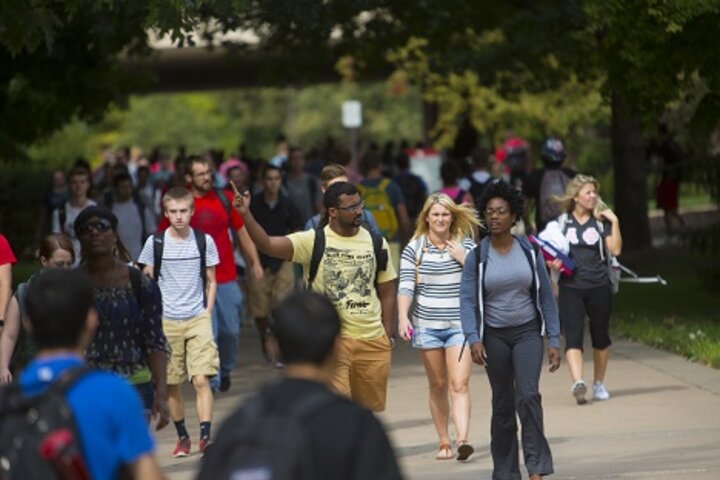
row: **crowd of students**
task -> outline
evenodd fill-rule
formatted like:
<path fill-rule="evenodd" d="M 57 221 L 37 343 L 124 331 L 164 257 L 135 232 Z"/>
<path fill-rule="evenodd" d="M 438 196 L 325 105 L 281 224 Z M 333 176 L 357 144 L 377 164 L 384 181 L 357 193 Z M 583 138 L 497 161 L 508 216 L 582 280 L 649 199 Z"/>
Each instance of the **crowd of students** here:
<path fill-rule="evenodd" d="M 607 369 L 612 290 L 606 259 L 620 254 L 622 243 L 618 219 L 600 200 L 598 180 L 563 167 L 565 152 L 561 141 L 553 138 L 542 144 L 543 168 L 530 171 L 530 164 L 512 160 L 523 144 L 509 141 L 504 164 L 480 148 L 467 160 L 446 160 L 441 167 L 442 190 L 430 194 L 421 178 L 410 173 L 408 152 L 399 151 L 389 164 L 376 151 L 363 154 L 357 171 L 347 162 L 307 167 L 301 148 L 283 148 L 259 169 L 233 157 L 221 163 L 212 155 L 183 156 L 175 162 L 160 154 L 155 164 L 125 152 L 110 158 L 94 174 L 82 163 L 71 168 L 65 192 L 62 173 L 55 171 L 43 214 L 53 232 L 39 246 L 40 271 L 10 295 L 10 265 L 16 260 L 0 235 L 0 307 L 6 323 L 0 338 L 0 382 L 19 380 L 26 395 L 36 394 L 84 359 L 90 367 L 123 377 L 138 392 L 137 410 L 160 429 L 172 420 L 178 437 L 172 456 L 188 456 L 193 448 L 180 387 L 187 378 L 194 387 L 199 424 L 197 450 L 203 454 L 212 441 L 213 392 L 228 392 L 237 360 L 241 322 L 248 302 L 266 358 L 292 379 L 263 392 L 258 398 L 283 412 L 288 410 L 288 392 L 317 390 L 312 381 L 326 383 L 332 391 L 376 413 L 385 409 L 395 334 L 418 350 L 427 374 L 430 412 L 438 435 L 437 460 L 466 460 L 475 452 L 470 440 L 470 379 L 473 362 L 486 368 L 492 393 L 491 451 L 495 478 L 520 478 L 516 416 L 520 418 L 525 464 L 532 479 L 553 473 L 553 461 L 544 432 L 539 387 L 545 337 L 551 372 L 559 368 L 561 332 L 572 381 L 571 392 L 578 404 L 587 403 L 582 367 L 584 323 L 589 317 L 594 359 L 593 400 L 610 399 L 604 383 Z M 319 431 L 344 411 L 356 420 L 360 437 L 325 441 L 329 450 L 358 441 L 358 457 L 377 457 L 352 476 L 341 461 L 316 478 L 363 478 L 361 471 L 386 479 L 401 475 L 380 425 L 362 419 L 370 413 L 333 398 L 337 404 L 309 428 Z M 152 441 L 137 437 L 138 449 L 104 454 L 102 464 L 87 460 L 93 478 L 111 478 L 105 473 L 122 468 L 154 470 L 154 462 L 136 462 L 152 449 Z M 560 260 L 547 260 L 525 235 L 553 231 L 557 248 L 574 261 L 573 273 L 551 281 L 565 267 Z M 63 289 L 62 279 L 77 283 L 78 311 L 72 311 L 51 293 Z M 56 329 L 71 317 L 76 330 L 54 341 L 37 337 L 42 328 Z M 82 444 L 87 459 L 105 442 L 126 441 L 116 430 L 94 445 Z M 89 376 L 68 393 L 72 409 L 86 408 L 73 392 L 95 377 Z M 205 469 L 212 471 L 229 457 L 208 454 Z M 86 421 L 112 423 L 115 413 L 99 413 Z M 57 303 L 57 318 L 32 300 Z M 455 427 L 455 446 L 448 429 L 451 417 Z M 233 436 L 226 425 L 216 439 Z M 322 295 L 292 294 L 307 289 Z M 93 309 L 84 306 L 90 291 Z M 534 205 L 535 223 L 528 217 Z"/>

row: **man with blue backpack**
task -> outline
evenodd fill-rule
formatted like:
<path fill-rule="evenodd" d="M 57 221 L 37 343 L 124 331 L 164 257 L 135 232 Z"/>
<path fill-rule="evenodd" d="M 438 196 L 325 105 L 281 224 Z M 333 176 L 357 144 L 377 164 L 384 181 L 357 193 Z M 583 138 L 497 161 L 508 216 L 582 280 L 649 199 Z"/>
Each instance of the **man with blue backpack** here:
<path fill-rule="evenodd" d="M 148 430 L 140 399 L 132 386 L 112 373 L 88 369 L 82 354 L 91 341 L 98 325 L 98 315 L 94 307 L 93 290 L 86 275 L 77 270 L 49 269 L 35 276 L 26 293 L 26 325 L 30 330 L 38 348 L 37 355 L 20 376 L 19 383 L 4 387 L 0 392 L 0 479 L 93 479 L 140 478 L 153 480 L 163 478 L 153 455 L 154 442 Z"/>

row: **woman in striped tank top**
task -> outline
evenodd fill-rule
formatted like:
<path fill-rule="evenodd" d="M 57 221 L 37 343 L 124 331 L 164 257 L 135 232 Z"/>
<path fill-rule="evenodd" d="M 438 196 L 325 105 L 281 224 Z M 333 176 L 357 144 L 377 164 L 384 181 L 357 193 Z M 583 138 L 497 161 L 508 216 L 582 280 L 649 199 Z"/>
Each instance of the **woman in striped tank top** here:
<path fill-rule="evenodd" d="M 419 350 L 428 377 L 430 409 L 439 439 L 439 448 L 435 458 L 442 460 L 454 458 L 448 429 L 451 410 L 457 437 L 457 460 L 465 461 L 473 452 L 473 448 L 468 442 L 470 403 L 468 386 L 472 363 L 469 355 L 458 358 L 464 339 L 460 319 L 460 282 L 466 253 L 475 246 L 471 236 L 479 223 L 474 208 L 468 205 L 458 205 L 445 193 L 435 193 L 428 198 L 418 217 L 414 235 L 402 253 L 400 267 L 400 280 L 398 293 L 399 335 Z"/>

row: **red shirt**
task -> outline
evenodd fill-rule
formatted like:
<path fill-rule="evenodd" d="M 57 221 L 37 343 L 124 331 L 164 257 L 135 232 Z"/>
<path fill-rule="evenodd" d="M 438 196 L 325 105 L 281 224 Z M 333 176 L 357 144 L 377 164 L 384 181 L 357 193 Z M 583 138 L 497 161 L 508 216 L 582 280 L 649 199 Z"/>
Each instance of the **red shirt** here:
<path fill-rule="evenodd" d="M 230 226 L 236 231 L 244 226 L 243 218 L 234 208 L 230 207 L 230 221 L 228 221 L 227 211 L 213 190 L 201 197 L 194 196 L 194 212 L 189 225 L 211 236 L 215 243 L 219 254 L 220 263 L 216 268 L 216 283 L 225 283 L 236 280 L 237 273 L 233 255 L 233 243 L 228 231 Z M 158 227 L 158 232 L 162 232 L 170 226 L 168 218 L 164 216 Z M 232 193 L 224 192 L 230 204 L 232 204 Z"/>
<path fill-rule="evenodd" d="M 0 235 L 0 266 L 7 264 L 13 264 L 17 261 L 11 248 L 5 237 L 2 235 Z"/>

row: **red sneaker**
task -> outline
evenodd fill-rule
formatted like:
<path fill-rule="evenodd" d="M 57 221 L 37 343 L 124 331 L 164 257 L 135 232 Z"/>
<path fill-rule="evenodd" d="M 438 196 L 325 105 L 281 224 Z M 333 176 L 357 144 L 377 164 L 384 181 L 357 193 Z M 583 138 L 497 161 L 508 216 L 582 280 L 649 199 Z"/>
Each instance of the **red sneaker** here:
<path fill-rule="evenodd" d="M 173 458 L 185 457 L 189 456 L 191 447 L 191 442 L 189 438 L 184 439 L 180 439 L 177 441 L 175 449 L 172 454 Z"/>
<path fill-rule="evenodd" d="M 210 439 L 207 437 L 203 437 L 205 438 L 200 438 L 198 446 L 199 450 L 199 451 L 203 455 L 206 448 L 210 443 Z"/>

